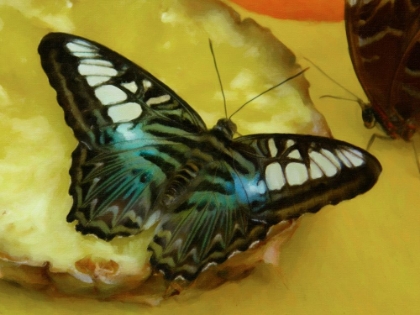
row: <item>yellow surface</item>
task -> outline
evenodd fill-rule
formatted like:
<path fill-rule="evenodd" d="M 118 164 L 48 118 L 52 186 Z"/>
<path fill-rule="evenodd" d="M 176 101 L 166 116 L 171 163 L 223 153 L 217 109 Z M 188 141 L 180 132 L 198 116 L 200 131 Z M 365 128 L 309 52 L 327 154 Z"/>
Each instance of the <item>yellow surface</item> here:
<path fill-rule="evenodd" d="M 106 6 L 96 7 L 100 2 L 80 2 L 73 5 L 65 1 L 31 3 L 24 0 L 11 2 L 12 6 L 1 6 L 3 49 L 0 54 L 2 73 L 0 80 L 2 92 L 0 96 L 1 116 L 0 133 L 8 133 L 1 148 L 5 154 L 0 160 L 0 171 L 3 181 L 0 192 L 0 253 L 5 253 L 14 260 L 37 266 L 48 265 L 49 272 L 69 274 L 82 281 L 83 295 L 91 288 L 91 292 L 108 294 L 122 283 L 126 291 L 128 282 L 137 287 L 150 273 L 150 268 L 142 268 L 149 261 L 150 253 L 146 250 L 154 229 L 128 238 L 116 238 L 108 243 L 92 235 L 85 236 L 75 231 L 74 224 L 68 224 L 65 219 L 71 206 L 71 197 L 67 194 L 69 183 L 68 166 L 77 141 L 64 120 L 62 110 L 56 102 L 55 92 L 48 84 L 48 79 L 42 70 L 36 48 L 43 35 L 52 30 L 70 32 L 91 38 L 117 50 L 139 63 L 169 85 L 197 109 L 210 126 L 223 115 L 223 102 L 208 44 L 208 38 L 212 39 L 219 62 L 223 67 L 222 72 L 229 113 L 253 96 L 295 74 L 300 70 L 289 50 L 277 41 L 273 35 L 253 22 L 239 23 L 220 1 L 202 0 L 198 3 L 194 0 L 128 1 L 121 2 L 111 10 Z M 260 132 L 262 125 L 265 131 L 314 132 L 313 112 L 307 93 L 308 82 L 301 76 L 286 83 L 282 87 L 260 97 L 234 117 L 241 133 Z M 67 292 L 78 291 L 60 278 L 60 287 Z M 15 274 L 12 278 L 2 269 L 4 279 L 16 279 Z M 300 84 L 304 87 L 300 95 L 295 88 Z M 118 27 L 120 21 L 124 21 L 123 28 Z M 29 282 L 27 274 L 24 279 Z"/>
<path fill-rule="evenodd" d="M 0 281 L 0 313 L 9 314 L 238 314 L 407 314 L 420 312 L 420 302 L 417 295 L 420 290 L 419 270 L 420 264 L 418 224 L 420 220 L 418 212 L 420 177 L 417 171 L 411 146 L 400 141 L 376 141 L 371 151 L 382 163 L 384 170 L 379 182 L 373 190 L 362 196 L 334 207 L 327 207 L 317 214 L 305 216 L 293 237 L 282 250 L 279 267 L 261 266 L 249 277 L 239 283 L 230 283 L 187 302 L 172 299 L 155 308 L 117 302 L 102 302 L 91 300 L 47 297 L 40 293 L 26 290 Z M 359 95 L 363 95 L 357 83 L 347 53 L 343 23 L 322 24 L 282 21 L 250 14 L 242 11 L 244 16 L 252 16 L 262 24 L 271 28 L 278 38 L 294 51 L 303 65 L 309 65 L 302 57 L 310 58 L 337 80 Z M 320 94 L 346 95 L 313 68 L 306 75 L 311 84 L 311 95 L 318 108 L 324 113 L 335 137 L 364 147 L 373 131 L 363 129 L 360 117 L 360 111 L 355 104 L 333 100 L 318 99 Z M 36 94 L 41 83 L 30 81 L 31 74 L 18 73 L 14 72 L 13 64 L 3 63 L 5 67 L 1 71 L 24 81 L 30 93 Z M 37 30 L 29 29 L 15 29 L 14 42 L 1 40 L 1 49 L 13 49 L 19 57 L 19 37 Z M 59 106 L 53 115 L 62 118 Z M 39 31 L 39 36 L 34 36 L 34 48 L 37 39 L 43 32 Z M 30 112 L 31 102 L 26 100 Z M 0 141 L 7 141 L 7 134 Z M 27 67 L 32 71 L 36 67 Z"/>

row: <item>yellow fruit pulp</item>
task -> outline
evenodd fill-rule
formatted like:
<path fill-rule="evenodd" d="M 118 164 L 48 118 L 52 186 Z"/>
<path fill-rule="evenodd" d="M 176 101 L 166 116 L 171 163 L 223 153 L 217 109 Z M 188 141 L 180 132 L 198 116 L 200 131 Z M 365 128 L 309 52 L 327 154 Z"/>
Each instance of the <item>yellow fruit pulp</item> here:
<path fill-rule="evenodd" d="M 37 48 L 39 41 L 48 31 L 62 31 L 84 36 L 109 47 L 144 67 L 168 85 L 195 108 L 211 127 L 224 114 L 223 101 L 208 43 L 212 39 L 228 104 L 228 114 L 256 95 L 300 71 L 292 53 L 266 30 L 262 29 L 251 20 L 240 21 L 233 11 L 216 1 L 173 0 L 159 1 L 132 1 L 106 5 L 102 2 L 79 2 L 61 1 L 36 3 L 25 1 L 17 1 L 0 7 L 2 40 L 0 85 L 1 133 L 9 135 L 1 140 L 0 175 L 3 181 L 0 196 L 0 251 L 6 258 L 33 266 L 41 266 L 48 263 L 48 269 L 55 273 L 68 273 L 83 282 L 99 281 L 117 284 L 134 275 L 138 281 L 149 276 L 150 269 L 142 269 L 150 255 L 146 249 L 153 231 L 148 231 L 129 238 L 117 238 L 108 243 L 91 235 L 85 236 L 75 231 L 74 224 L 68 224 L 65 219 L 73 201 L 67 193 L 70 179 L 68 173 L 71 153 L 76 144 L 72 131 L 65 123 L 62 110 L 55 100 L 55 94 L 41 68 Z M 307 81 L 301 76 L 260 97 L 233 117 L 241 134 L 256 132 L 304 132 L 327 135 L 328 131 L 324 129 L 322 116 L 314 112 L 307 93 Z M 85 266 L 86 259 L 107 266 L 104 272 L 94 272 Z"/>

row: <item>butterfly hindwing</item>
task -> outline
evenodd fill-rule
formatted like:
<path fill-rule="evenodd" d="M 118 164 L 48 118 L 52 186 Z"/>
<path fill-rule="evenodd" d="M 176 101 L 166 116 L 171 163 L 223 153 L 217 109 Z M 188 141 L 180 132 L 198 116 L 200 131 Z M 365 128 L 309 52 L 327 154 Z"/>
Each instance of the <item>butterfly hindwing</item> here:
<path fill-rule="evenodd" d="M 325 205 L 334 204 L 346 199 L 350 199 L 368 190 L 374 185 L 381 170 L 380 165 L 376 158 L 363 150 L 344 142 L 321 137 L 287 134 L 273 134 L 269 135 L 254 135 L 237 138 L 230 143 L 229 147 L 233 162 L 227 163 L 220 158 L 215 157 L 214 165 L 209 165 L 203 170 L 208 178 L 203 177 L 205 190 L 198 189 L 191 193 L 188 198 L 162 226 L 150 247 L 153 252 L 152 261 L 170 278 L 181 276 L 187 279 L 193 279 L 207 265 L 224 261 L 234 252 L 246 250 L 252 244 L 264 239 L 270 227 L 284 220 L 295 218 L 307 212 L 315 212 Z"/>
<path fill-rule="evenodd" d="M 106 239 L 110 239 L 117 235 L 128 235 L 141 230 L 144 224 L 148 225 L 154 222 L 146 220 L 151 216 L 150 206 L 162 184 L 173 170 L 178 167 L 187 148 L 182 137 L 192 133 L 198 134 L 207 128 L 196 112 L 170 89 L 146 71 L 120 55 L 101 45 L 79 37 L 58 33 L 52 33 L 44 37 L 39 47 L 42 65 L 50 80 L 51 85 L 56 89 L 58 102 L 64 109 L 67 122 L 74 132 L 79 144 L 73 155 L 73 161 L 71 169 L 72 183 L 70 190 L 74 202 L 68 221 L 78 220 L 78 229 L 84 233 L 95 233 Z"/>
<path fill-rule="evenodd" d="M 171 214 L 162 224 L 149 248 L 153 252 L 151 261 L 159 269 L 163 271 L 168 279 L 173 279 L 179 276 L 189 280 L 194 279 L 203 268 L 209 264 L 224 262 L 233 252 L 246 250 L 252 243 L 265 237 L 268 228 L 268 224 L 251 221 L 252 204 L 247 195 L 249 189 L 258 189 L 256 166 L 250 161 L 245 159 L 243 155 L 225 146 L 220 142 L 213 148 L 203 148 L 199 151 L 209 156 L 209 163 L 196 167 L 197 171 L 191 183 L 193 187 L 175 207 L 167 210 Z M 257 196 L 263 203 L 267 196 Z M 214 143 L 209 137 L 209 143 Z"/>

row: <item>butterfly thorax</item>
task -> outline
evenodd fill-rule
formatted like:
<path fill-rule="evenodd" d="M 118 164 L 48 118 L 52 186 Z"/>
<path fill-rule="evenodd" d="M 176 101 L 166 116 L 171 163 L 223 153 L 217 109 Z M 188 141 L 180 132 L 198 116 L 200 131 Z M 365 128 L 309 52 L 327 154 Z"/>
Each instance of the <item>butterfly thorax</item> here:
<path fill-rule="evenodd" d="M 218 121 L 216 125 L 215 125 L 211 131 L 213 133 L 217 136 L 220 137 L 230 140 L 232 139 L 237 130 L 237 128 L 236 124 L 231 121 L 231 120 L 227 118 L 223 118 L 219 120 Z"/>
<path fill-rule="evenodd" d="M 199 147 L 193 148 L 189 151 L 185 153 L 185 161 L 182 166 L 178 169 L 170 176 L 161 196 L 161 201 L 158 206 L 167 209 L 175 209 L 186 200 L 196 189 L 198 185 L 203 185 L 201 173 L 206 172 L 214 168 L 220 170 L 222 166 L 220 156 L 225 156 L 230 152 L 228 148 L 237 128 L 235 124 L 230 119 L 220 119 L 213 129 L 202 134 Z"/>
<path fill-rule="evenodd" d="M 373 105 L 366 107 L 362 112 L 362 117 L 364 121 L 365 127 L 372 128 L 377 121 L 388 136 L 394 139 L 401 138 L 406 141 L 410 140 L 416 131 L 416 127 L 409 119 L 405 119 L 400 115 L 396 112 L 392 110 L 385 112 L 382 107 Z"/>

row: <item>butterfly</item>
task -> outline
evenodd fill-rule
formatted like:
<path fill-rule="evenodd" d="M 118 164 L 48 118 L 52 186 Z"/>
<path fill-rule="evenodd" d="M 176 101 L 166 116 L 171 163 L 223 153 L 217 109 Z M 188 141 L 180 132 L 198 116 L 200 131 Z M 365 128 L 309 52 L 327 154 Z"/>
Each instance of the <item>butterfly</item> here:
<path fill-rule="evenodd" d="M 411 139 L 420 123 L 420 18 L 420 2 L 412 0 L 346 0 L 345 12 L 346 30 L 350 54 L 356 74 L 371 104 L 359 102 L 362 108 L 362 116 L 366 127 L 372 128 L 377 121 L 390 138 L 401 138 L 407 141 Z"/>
<path fill-rule="evenodd" d="M 196 111 L 167 86 L 145 70 L 119 54 L 97 43 L 84 38 L 62 33 L 50 33 L 43 38 L 38 48 L 43 68 L 57 94 L 57 100 L 64 111 L 67 124 L 72 128 L 79 143 L 72 155 L 70 195 L 73 199 L 73 205 L 67 217 L 68 222 L 77 221 L 76 229 L 84 234 L 93 234 L 108 241 L 117 236 L 130 236 L 155 227 L 155 233 L 148 249 L 151 253 L 150 262 L 156 272 L 162 272 L 167 280 L 181 278 L 191 282 L 207 266 L 221 263 L 238 251 L 245 251 L 251 245 L 264 239 L 270 227 L 282 221 L 298 217 L 307 212 L 317 212 L 321 207 L 354 197 L 369 190 L 375 183 L 381 171 L 380 163 L 374 156 L 348 143 L 323 137 L 293 134 L 255 134 L 234 138 L 236 126 L 230 119 L 222 118 L 210 131 Z"/>

